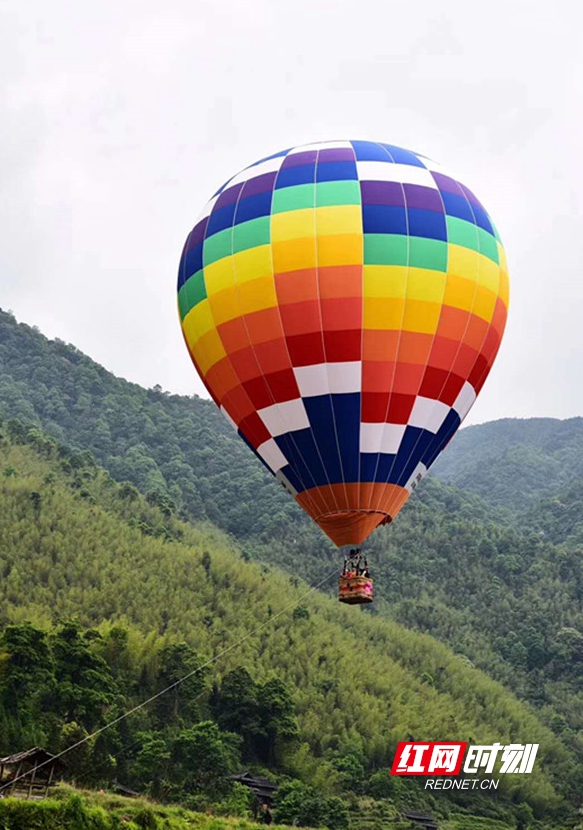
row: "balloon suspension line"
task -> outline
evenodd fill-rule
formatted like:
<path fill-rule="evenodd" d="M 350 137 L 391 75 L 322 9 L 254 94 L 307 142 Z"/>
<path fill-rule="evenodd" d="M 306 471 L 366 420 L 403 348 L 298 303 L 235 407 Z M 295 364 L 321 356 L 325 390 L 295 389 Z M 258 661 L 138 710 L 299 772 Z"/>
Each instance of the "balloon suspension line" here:
<path fill-rule="evenodd" d="M 333 576 L 337 576 L 337 568 L 332 572 L 326 575 L 323 579 L 311 586 L 307 591 L 276 614 L 270 617 L 257 627 L 181 678 L 152 696 L 111 721 L 46 761 L 38 765 L 32 770 L 28 770 L 0 787 L 0 793 L 4 790 L 12 787 L 19 781 L 27 777 L 33 772 L 37 773 L 45 765 L 50 764 L 72 751 L 82 746 L 96 737 L 142 709 L 216 662 L 221 658 L 238 647 L 244 642 L 268 626 L 291 609 L 296 607 L 310 594 L 319 588 Z"/>

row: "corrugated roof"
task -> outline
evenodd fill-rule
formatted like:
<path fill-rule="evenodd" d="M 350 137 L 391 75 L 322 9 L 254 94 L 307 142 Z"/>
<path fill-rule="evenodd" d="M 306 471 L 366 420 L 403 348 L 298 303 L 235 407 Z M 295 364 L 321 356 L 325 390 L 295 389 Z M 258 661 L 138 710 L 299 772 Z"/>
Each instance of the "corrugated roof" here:
<path fill-rule="evenodd" d="M 0 764 L 7 765 L 11 765 L 18 764 L 26 760 L 43 762 L 52 760 L 56 757 L 44 749 L 37 747 L 30 748 L 31 749 L 17 753 L 13 755 L 0 758 Z M 61 763 L 58 759 L 56 763 Z"/>

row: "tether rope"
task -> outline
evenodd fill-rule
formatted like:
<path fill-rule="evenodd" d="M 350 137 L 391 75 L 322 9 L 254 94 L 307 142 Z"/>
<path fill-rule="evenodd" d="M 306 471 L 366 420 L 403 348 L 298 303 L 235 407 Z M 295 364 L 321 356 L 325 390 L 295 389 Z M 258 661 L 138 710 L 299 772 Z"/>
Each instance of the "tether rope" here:
<path fill-rule="evenodd" d="M 222 657 L 239 646 L 245 641 L 272 623 L 292 608 L 297 607 L 302 600 L 326 582 L 334 575 L 338 573 L 337 567 L 321 580 L 312 586 L 296 600 L 290 603 L 277 613 L 271 616 L 257 627 L 181 678 L 98 729 L 92 733 L 63 750 L 58 754 L 16 777 L 0 787 L 0 793 L 4 790 L 13 787 L 19 781 L 38 771 L 43 767 L 54 762 L 70 752 L 86 743 L 148 705 L 214 663 Z"/>

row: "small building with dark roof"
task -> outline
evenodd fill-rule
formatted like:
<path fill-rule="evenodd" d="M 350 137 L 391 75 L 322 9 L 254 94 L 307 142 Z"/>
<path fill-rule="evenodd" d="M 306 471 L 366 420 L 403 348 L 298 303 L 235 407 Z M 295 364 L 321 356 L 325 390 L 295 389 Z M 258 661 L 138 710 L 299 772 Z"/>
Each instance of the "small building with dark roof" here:
<path fill-rule="evenodd" d="M 230 776 L 231 780 L 235 781 L 249 788 L 255 797 L 255 806 L 253 811 L 256 819 L 259 811 L 265 811 L 270 812 L 273 804 L 273 798 L 278 786 L 267 778 L 259 776 L 255 776 L 247 771 Z"/>
<path fill-rule="evenodd" d="M 49 788 L 62 769 L 63 765 L 61 760 L 44 749 L 36 746 L 28 750 L 0 758 L 0 794 L 20 797 L 37 799 L 45 797 Z"/>

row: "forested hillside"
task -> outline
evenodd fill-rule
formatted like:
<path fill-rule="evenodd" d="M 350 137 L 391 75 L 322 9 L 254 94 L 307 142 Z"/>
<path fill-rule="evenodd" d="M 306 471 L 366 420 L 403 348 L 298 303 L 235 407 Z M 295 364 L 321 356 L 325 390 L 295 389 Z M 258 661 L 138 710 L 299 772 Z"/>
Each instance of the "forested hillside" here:
<path fill-rule="evenodd" d="M 534 775 L 502 778 L 500 796 L 487 798 L 488 809 L 509 816 L 511 795 L 529 803 L 538 814 L 550 815 L 560 795 L 575 797 L 580 787 L 575 753 L 504 689 L 431 638 L 334 602 L 292 577 L 243 560 L 236 545 L 210 526 L 192 527 L 178 520 L 166 507 L 149 504 L 131 484 L 117 484 L 84 454 L 71 452 L 33 430 L 24 432 L 13 423 L 3 430 L 0 445 L 0 600 L 2 633 L 0 643 L 1 752 L 35 741 L 57 750 L 183 674 L 185 669 L 220 657 L 179 694 L 172 695 L 91 743 L 74 767 L 97 782 L 117 768 L 136 786 L 182 799 L 188 791 L 196 804 L 208 797 L 207 784 L 217 773 L 249 762 L 297 781 L 283 792 L 281 811 L 298 804 L 293 787 L 315 787 L 305 796 L 340 818 L 328 827 L 343 827 L 347 809 L 357 810 L 359 797 L 391 804 L 416 804 L 440 811 L 456 808 L 451 800 L 429 798 L 411 779 L 391 779 L 387 773 L 397 741 L 404 737 L 424 739 L 466 739 L 480 743 L 522 741 L 542 744 Z M 212 770 L 199 769 L 202 745 L 216 752 Z"/>
<path fill-rule="evenodd" d="M 271 536 L 279 526 L 303 518 L 303 514 L 244 445 L 210 400 L 169 395 L 159 389 L 147 390 L 117 378 L 74 348 L 59 341 L 50 341 L 37 331 L 25 325 L 18 325 L 11 315 L 0 311 L 0 415 L 40 426 L 56 439 L 73 447 L 90 450 L 98 461 L 118 480 L 129 480 L 149 496 L 177 506 L 187 518 L 197 519 L 205 516 L 219 527 L 242 536 L 261 533 Z"/>
<path fill-rule="evenodd" d="M 441 479 L 478 494 L 490 503 L 521 511 L 527 506 L 532 507 L 538 499 L 559 491 L 561 487 L 583 476 L 583 417 L 562 420 L 548 418 L 506 419 L 462 429 L 435 465 L 434 471 Z"/>
<path fill-rule="evenodd" d="M 483 491 L 483 497 L 427 478 L 391 527 L 378 530 L 367 544 L 378 591 L 372 613 L 381 613 L 444 640 L 456 651 L 535 705 L 550 726 L 579 751 L 579 732 L 583 727 L 583 692 L 580 687 L 583 656 L 582 492 L 578 480 L 562 483 L 583 464 L 583 422 L 536 419 L 529 421 L 504 421 L 461 430 L 442 457 L 437 473 Z M 0 414 L 21 420 L 14 433 L 33 423 L 67 444 L 89 452 L 119 481 L 130 481 L 146 494 L 149 503 L 192 520 L 207 518 L 234 536 L 245 557 L 282 566 L 315 583 L 338 562 L 338 552 L 267 473 L 208 400 L 168 395 L 159 390 L 146 390 L 115 377 L 70 346 L 46 337 L 0 312 Z"/>

